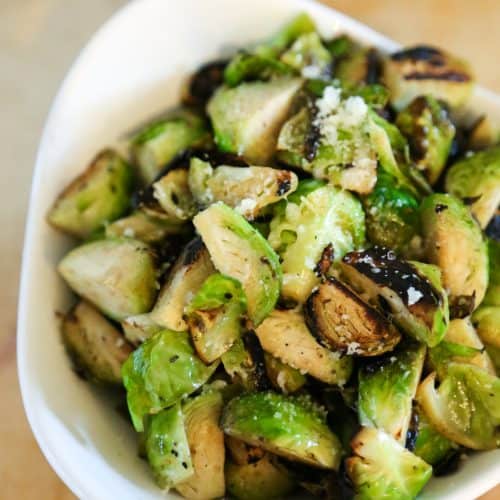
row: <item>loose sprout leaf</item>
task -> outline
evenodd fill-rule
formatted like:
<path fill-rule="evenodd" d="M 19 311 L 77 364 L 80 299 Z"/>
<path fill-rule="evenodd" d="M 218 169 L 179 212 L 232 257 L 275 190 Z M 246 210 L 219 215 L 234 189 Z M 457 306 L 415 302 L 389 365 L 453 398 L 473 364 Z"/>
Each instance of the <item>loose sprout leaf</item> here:
<path fill-rule="evenodd" d="M 281 395 L 270 392 L 262 392 L 239 396 L 231 401 L 226 407 L 224 411 L 221 424 L 225 433 L 251 444 L 258 445 L 276 454 L 306 463 L 320 468 L 331 469 L 337 469 L 340 461 L 341 447 L 339 440 L 328 427 L 323 416 L 311 401 L 307 399 Z"/>
<path fill-rule="evenodd" d="M 500 446 L 500 379 L 473 365 L 454 363 L 449 363 L 447 374 L 436 390 L 435 385 L 436 373 L 430 374 L 420 385 L 417 394 L 417 399 L 429 420 L 436 430 L 452 441 L 472 449 L 492 449 Z"/>
<path fill-rule="evenodd" d="M 171 405 L 193 392 L 207 381 L 217 367 L 218 363 L 207 366 L 197 357 L 190 343 L 188 333 L 163 330 L 149 339 L 133 352 L 122 368 L 123 383 L 127 391 L 127 401 L 133 424 L 137 431 L 143 431 L 143 418 L 149 414 L 154 414 Z"/>

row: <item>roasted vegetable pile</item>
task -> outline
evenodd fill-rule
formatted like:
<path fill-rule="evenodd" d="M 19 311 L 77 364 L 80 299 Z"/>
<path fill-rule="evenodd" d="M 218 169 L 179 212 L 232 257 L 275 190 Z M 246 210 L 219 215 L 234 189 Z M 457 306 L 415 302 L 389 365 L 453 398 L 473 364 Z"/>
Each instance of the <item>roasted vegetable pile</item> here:
<path fill-rule="evenodd" d="M 63 340 L 78 372 L 92 382 L 124 390 L 132 423 L 137 432 L 140 453 L 149 463 L 158 485 L 192 499 L 236 498 L 269 500 L 307 494 L 325 498 L 414 499 L 432 476 L 451 472 L 470 450 L 489 450 L 500 446 L 500 222 L 500 147 L 494 125 L 464 109 L 474 84 L 468 65 L 440 49 L 420 45 L 386 56 L 345 36 L 323 40 L 308 15 L 299 15 L 268 41 L 202 67 L 191 78 L 178 109 L 143 128 L 130 139 L 128 158 L 110 149 L 100 152 L 90 166 L 62 192 L 47 215 L 50 225 L 80 240 L 61 261 L 57 269 L 79 300 L 62 321 Z"/>

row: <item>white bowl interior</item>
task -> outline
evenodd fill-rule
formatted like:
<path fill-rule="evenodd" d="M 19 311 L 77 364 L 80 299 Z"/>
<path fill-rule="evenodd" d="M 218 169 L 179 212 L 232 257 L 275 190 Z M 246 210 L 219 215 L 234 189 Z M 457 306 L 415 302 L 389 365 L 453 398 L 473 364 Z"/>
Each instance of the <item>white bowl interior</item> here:
<path fill-rule="evenodd" d="M 312 15 L 325 35 L 345 31 L 366 42 L 386 50 L 394 50 L 397 45 L 353 20 L 308 0 L 253 0 L 249 3 L 230 0 L 143 0 L 133 2 L 119 12 L 94 36 L 78 59 L 64 82 L 54 103 L 40 145 L 33 185 L 26 234 L 19 312 L 18 359 L 22 394 L 28 417 L 36 437 L 49 462 L 75 494 L 82 498 L 154 499 L 164 495 L 155 485 L 144 462 L 137 457 L 135 436 L 108 398 L 75 376 L 60 341 L 56 311 L 66 311 L 72 297 L 55 272 L 56 263 L 72 243 L 45 224 L 44 217 L 55 196 L 101 147 L 114 143 L 135 125 L 178 102 L 180 87 L 187 74 L 199 65 L 228 51 L 266 37 L 295 13 L 306 10 Z M 432 480 L 423 493 L 424 498 L 463 499 L 475 497 L 495 485 L 500 472 L 500 450 L 470 457 L 458 475 Z M 479 89 L 476 99 L 477 105 L 500 119 L 500 101 L 492 94 Z"/>

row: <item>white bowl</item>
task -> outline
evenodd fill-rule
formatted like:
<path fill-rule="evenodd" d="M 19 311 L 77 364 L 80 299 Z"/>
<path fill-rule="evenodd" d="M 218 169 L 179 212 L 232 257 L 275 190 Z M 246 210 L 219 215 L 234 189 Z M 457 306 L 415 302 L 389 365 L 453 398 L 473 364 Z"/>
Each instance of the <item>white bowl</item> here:
<path fill-rule="evenodd" d="M 357 22 L 321 5 L 305 0 L 257 0 L 247 1 L 221 0 L 143 0 L 129 3 L 97 32 L 74 64 L 55 99 L 42 138 L 37 159 L 26 231 L 19 309 L 18 350 L 19 376 L 26 413 L 39 445 L 53 468 L 78 497 L 88 499 L 154 499 L 165 495 L 155 486 L 145 463 L 137 457 L 135 437 L 125 421 L 103 395 L 74 375 L 60 341 L 55 312 L 66 310 L 70 302 L 70 294 L 56 273 L 56 264 L 71 242 L 49 227 L 44 218 L 48 208 L 62 187 L 83 167 L 99 148 L 114 142 L 131 126 L 178 102 L 180 86 L 187 74 L 202 63 L 218 56 L 224 51 L 264 38 L 299 11 L 307 11 L 314 17 L 323 33 L 329 35 L 342 31 L 384 50 L 394 50 L 398 45 Z M 500 450 L 475 455 L 468 460 L 459 473 L 446 478 L 432 480 L 421 497 L 456 500 L 476 497 L 494 486 L 500 476 Z M 475 100 L 478 108 L 500 118 L 500 100 L 485 90 L 478 90 Z"/>

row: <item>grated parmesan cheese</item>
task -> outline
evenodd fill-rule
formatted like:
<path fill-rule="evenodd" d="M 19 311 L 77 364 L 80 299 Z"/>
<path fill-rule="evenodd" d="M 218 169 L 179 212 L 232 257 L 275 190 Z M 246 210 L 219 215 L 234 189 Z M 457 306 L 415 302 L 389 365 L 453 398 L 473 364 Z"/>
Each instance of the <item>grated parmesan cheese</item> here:
<path fill-rule="evenodd" d="M 416 304 L 423 296 L 423 294 L 418 290 L 411 286 L 410 286 L 407 291 L 408 299 L 408 305 L 410 306 Z"/>

